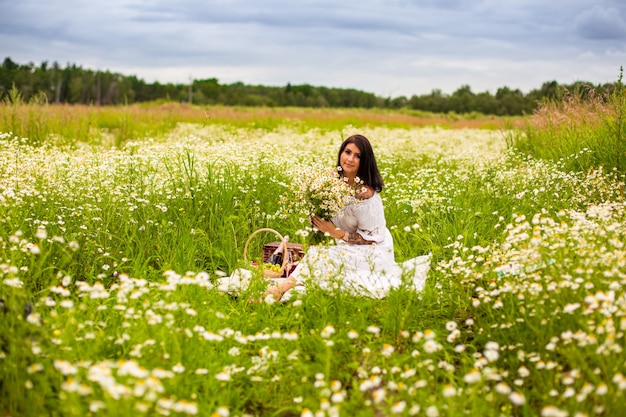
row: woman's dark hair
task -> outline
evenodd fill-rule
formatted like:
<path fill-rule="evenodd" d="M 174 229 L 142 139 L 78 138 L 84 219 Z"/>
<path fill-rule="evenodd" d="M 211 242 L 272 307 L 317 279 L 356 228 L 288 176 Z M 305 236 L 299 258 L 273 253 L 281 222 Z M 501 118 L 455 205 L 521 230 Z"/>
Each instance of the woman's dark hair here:
<path fill-rule="evenodd" d="M 382 191 L 384 186 L 382 178 L 379 171 L 372 147 L 369 141 L 365 136 L 358 134 L 351 136 L 344 140 L 339 150 L 337 160 L 337 166 L 340 166 L 341 155 L 348 144 L 353 143 L 359 148 L 361 155 L 359 169 L 357 175 L 365 184 L 371 187 L 378 192 Z"/>

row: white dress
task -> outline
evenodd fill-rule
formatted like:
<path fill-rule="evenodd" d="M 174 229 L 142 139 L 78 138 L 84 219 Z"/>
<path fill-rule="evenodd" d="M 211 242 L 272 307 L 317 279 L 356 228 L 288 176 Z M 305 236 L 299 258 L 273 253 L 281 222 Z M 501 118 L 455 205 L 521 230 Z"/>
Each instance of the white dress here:
<path fill-rule="evenodd" d="M 341 214 L 332 218 L 332 222 L 342 230 L 359 234 L 366 240 L 375 242 L 375 244 L 361 245 L 351 245 L 336 238 L 336 245 L 326 246 L 310 246 L 306 254 L 291 275 L 306 288 L 308 282 L 312 281 L 324 289 L 341 289 L 357 295 L 379 298 L 386 296 L 390 289 L 399 287 L 405 282 L 408 287 L 419 291 L 423 289 L 430 266 L 431 255 L 426 255 L 411 259 L 400 264 L 395 262 L 393 240 L 386 223 L 382 201 L 377 192 L 371 198 L 355 202 L 346 206 Z M 289 298 L 293 290 L 302 291 L 302 287 L 298 286 L 284 294 L 283 298 Z"/>

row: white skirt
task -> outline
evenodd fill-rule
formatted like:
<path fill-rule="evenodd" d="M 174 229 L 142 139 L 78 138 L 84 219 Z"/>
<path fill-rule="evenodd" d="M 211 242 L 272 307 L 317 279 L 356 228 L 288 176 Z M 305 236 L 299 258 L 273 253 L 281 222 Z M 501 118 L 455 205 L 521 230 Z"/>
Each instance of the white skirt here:
<path fill-rule="evenodd" d="M 341 242 L 333 246 L 313 246 L 308 249 L 306 254 L 291 275 L 301 284 L 306 287 L 308 282 L 312 282 L 324 289 L 338 289 L 347 291 L 353 294 L 377 298 L 385 297 L 391 289 L 400 287 L 405 282 L 410 289 L 421 291 L 424 287 L 431 260 L 431 254 L 416 257 L 399 264 L 395 262 L 391 236 L 384 241 L 391 244 L 369 245 L 351 245 Z"/>

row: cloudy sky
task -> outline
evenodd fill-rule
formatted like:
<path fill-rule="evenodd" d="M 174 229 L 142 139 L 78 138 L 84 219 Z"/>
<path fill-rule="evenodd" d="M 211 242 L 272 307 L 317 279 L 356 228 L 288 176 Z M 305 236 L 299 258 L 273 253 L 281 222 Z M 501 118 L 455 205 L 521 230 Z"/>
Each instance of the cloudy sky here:
<path fill-rule="evenodd" d="M 7 57 L 18 63 L 57 62 L 63 66 L 70 62 L 83 67 L 135 75 L 149 82 L 187 83 L 190 79 L 217 78 L 221 84 L 240 82 L 284 87 L 287 83 L 358 89 L 386 97 L 421 95 L 439 89 L 449 94 L 466 84 L 475 92 L 494 91 L 503 86 L 520 89 L 525 93 L 553 79 L 561 83 L 589 81 L 595 84 L 616 81 L 621 67 L 626 65 L 626 2 L 622 0 L 174 0 L 0 0 L 0 59 Z"/>

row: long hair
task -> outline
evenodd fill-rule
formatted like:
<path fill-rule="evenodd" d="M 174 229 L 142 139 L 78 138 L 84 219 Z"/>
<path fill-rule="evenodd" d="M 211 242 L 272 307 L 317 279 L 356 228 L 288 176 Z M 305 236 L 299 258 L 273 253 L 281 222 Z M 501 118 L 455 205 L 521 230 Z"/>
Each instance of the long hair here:
<path fill-rule="evenodd" d="M 372 146 L 369 141 L 365 136 L 358 134 L 351 136 L 344 140 L 339 150 L 337 160 L 337 166 L 340 166 L 341 155 L 348 144 L 353 143 L 359 148 L 361 155 L 359 169 L 357 175 L 365 184 L 371 187 L 378 192 L 382 191 L 384 184 L 377 165 Z"/>

